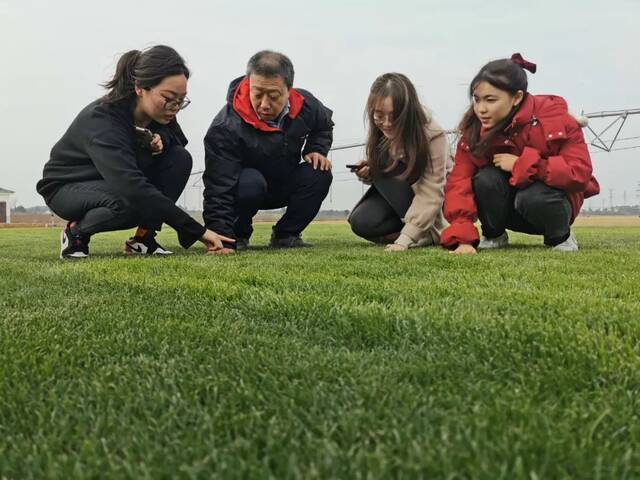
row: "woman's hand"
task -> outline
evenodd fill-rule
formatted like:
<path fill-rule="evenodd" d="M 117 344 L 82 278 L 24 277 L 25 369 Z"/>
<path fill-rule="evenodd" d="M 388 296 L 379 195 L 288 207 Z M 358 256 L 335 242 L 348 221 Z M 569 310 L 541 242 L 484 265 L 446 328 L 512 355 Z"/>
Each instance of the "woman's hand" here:
<path fill-rule="evenodd" d="M 235 240 L 218 234 L 211 230 L 207 229 L 204 234 L 200 239 L 205 245 L 207 247 L 208 253 L 224 254 L 233 253 L 236 251 L 232 249 L 225 247 L 222 242 L 224 241 L 226 242 L 235 243 Z"/>
<path fill-rule="evenodd" d="M 508 172 L 512 172 L 514 165 L 518 158 L 518 156 L 512 154 L 504 153 L 494 154 L 493 160 L 493 164 L 504 171 Z"/>
<path fill-rule="evenodd" d="M 403 245 L 395 244 L 387 244 L 384 250 L 386 252 L 397 252 L 404 251 L 408 250 L 408 247 Z"/>
<path fill-rule="evenodd" d="M 457 248 L 456 249 L 449 252 L 450 253 L 454 254 L 473 255 L 477 254 L 477 250 L 471 245 L 467 244 L 459 244 Z"/>
<path fill-rule="evenodd" d="M 207 253 L 209 254 L 220 255 L 234 254 L 236 252 L 235 250 L 231 248 L 224 247 L 221 249 L 216 250 L 214 249 L 208 249 Z"/>
<path fill-rule="evenodd" d="M 155 133 L 157 134 L 153 134 L 152 139 L 149 145 L 150 150 L 152 154 L 153 155 L 157 155 L 163 152 L 163 145 L 162 140 L 159 134 Z"/>
<path fill-rule="evenodd" d="M 358 163 L 358 165 L 363 165 L 363 166 L 356 170 L 354 172 L 358 178 L 364 181 L 370 181 L 370 169 L 366 161 L 363 160 Z"/>

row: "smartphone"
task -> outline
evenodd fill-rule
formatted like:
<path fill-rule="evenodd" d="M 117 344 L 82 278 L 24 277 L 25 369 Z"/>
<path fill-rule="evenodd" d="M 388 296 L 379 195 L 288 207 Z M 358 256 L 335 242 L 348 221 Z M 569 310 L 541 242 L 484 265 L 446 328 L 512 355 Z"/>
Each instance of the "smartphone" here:
<path fill-rule="evenodd" d="M 499 145 L 494 148 L 494 154 L 513 153 L 514 149 L 515 148 L 509 145 Z"/>
<path fill-rule="evenodd" d="M 148 149 L 153 137 L 153 133 L 149 129 L 141 127 L 135 126 L 136 136 L 139 143 L 141 147 Z"/>
<path fill-rule="evenodd" d="M 357 171 L 366 166 L 368 165 L 365 163 L 362 164 L 347 164 L 346 167 L 353 171 Z"/>

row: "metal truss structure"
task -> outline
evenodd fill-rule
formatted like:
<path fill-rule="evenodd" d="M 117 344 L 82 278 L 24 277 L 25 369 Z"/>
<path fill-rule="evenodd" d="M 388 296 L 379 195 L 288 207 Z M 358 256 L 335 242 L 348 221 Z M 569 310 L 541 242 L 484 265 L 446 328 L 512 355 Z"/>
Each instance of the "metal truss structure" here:
<path fill-rule="evenodd" d="M 614 118 L 603 129 L 598 132 L 592 128 L 591 124 L 587 125 L 588 130 L 595 137 L 591 140 L 590 145 L 601 150 L 608 152 L 619 150 L 623 150 L 635 148 L 639 148 L 640 145 L 627 147 L 613 148 L 618 141 L 629 140 L 635 140 L 640 139 L 640 136 L 621 138 L 619 135 L 629 116 L 640 114 L 640 109 L 626 109 L 628 110 L 605 111 L 581 114 L 588 119 L 603 118 Z M 602 137 L 611 130 L 615 132 L 612 138 L 606 140 Z"/>

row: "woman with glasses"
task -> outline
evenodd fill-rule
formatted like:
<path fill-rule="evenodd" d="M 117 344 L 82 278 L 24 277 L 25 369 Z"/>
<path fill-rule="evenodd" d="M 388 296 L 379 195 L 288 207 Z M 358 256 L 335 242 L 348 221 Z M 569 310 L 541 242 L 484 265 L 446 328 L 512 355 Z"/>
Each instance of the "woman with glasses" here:
<path fill-rule="evenodd" d="M 185 186 L 191 172 L 192 160 L 186 149 L 187 140 L 176 120 L 176 114 L 190 103 L 186 96 L 189 71 L 180 55 L 171 47 L 159 45 L 143 51 L 133 50 L 126 53 L 119 59 L 114 77 L 104 85 L 109 90 L 105 96 L 91 103 L 81 111 L 52 150 L 37 189 L 53 212 L 68 221 L 61 235 L 61 258 L 76 259 L 88 257 L 88 243 L 95 233 L 138 227 L 134 235 L 125 242 L 125 253 L 163 256 L 172 253 L 159 245 L 154 238 L 164 222 L 177 231 L 180 244 L 186 249 L 199 239 L 212 251 L 222 248 L 221 240 L 232 241 L 208 230 L 175 205 Z"/>
<path fill-rule="evenodd" d="M 447 139 L 444 131 L 421 104 L 414 86 L 404 74 L 388 73 L 377 78 L 371 87 L 366 110 L 369 126 L 366 144 L 366 159 L 351 168 L 360 179 L 372 185 L 351 212 L 349 222 L 354 233 L 372 242 L 386 244 L 385 251 L 404 251 L 409 248 L 439 244 L 440 231 L 446 226 L 442 214 L 443 192 L 446 176 L 451 167 L 451 158 Z"/>

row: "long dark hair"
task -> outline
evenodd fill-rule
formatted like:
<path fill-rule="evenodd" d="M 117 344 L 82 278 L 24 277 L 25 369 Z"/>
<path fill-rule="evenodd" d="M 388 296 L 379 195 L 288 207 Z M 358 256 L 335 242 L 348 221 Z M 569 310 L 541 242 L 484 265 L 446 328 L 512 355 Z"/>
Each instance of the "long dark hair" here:
<path fill-rule="evenodd" d="M 188 80 L 190 72 L 183 59 L 173 48 L 163 45 L 157 45 L 142 51 L 136 50 L 128 51 L 119 58 L 113 78 L 102 85 L 110 91 L 102 99 L 104 103 L 112 104 L 117 103 L 132 103 L 136 100 L 135 85 L 146 90 L 158 85 L 165 77 L 183 74 Z"/>
<path fill-rule="evenodd" d="M 391 160 L 390 151 L 391 143 L 374 123 L 374 112 L 376 105 L 386 97 L 391 98 L 394 112 L 394 117 L 392 122 L 394 134 L 394 142 L 403 149 L 405 169 L 397 176 L 411 183 L 417 181 L 425 170 L 431 163 L 429 148 L 429 142 L 426 130 L 429 120 L 425 111 L 419 100 L 415 87 L 405 75 L 398 73 L 387 73 L 378 77 L 372 84 L 367 102 L 366 113 L 369 125 L 366 146 L 366 156 L 372 174 L 394 172 L 399 166 L 399 159 Z"/>
<path fill-rule="evenodd" d="M 471 152 L 476 156 L 481 157 L 485 155 L 495 139 L 511 122 L 527 95 L 528 82 L 526 73 L 521 65 L 512 59 L 498 59 L 490 62 L 483 66 L 471 82 L 469 88 L 469 97 L 471 101 L 471 105 L 465 113 L 458 127 L 460 133 L 467 141 Z M 497 89 L 507 92 L 513 96 L 520 90 L 524 93 L 523 100 L 519 103 L 518 107 L 513 109 L 508 116 L 493 127 L 480 138 L 481 123 L 474 112 L 473 103 L 473 92 L 480 83 L 485 81 Z"/>

